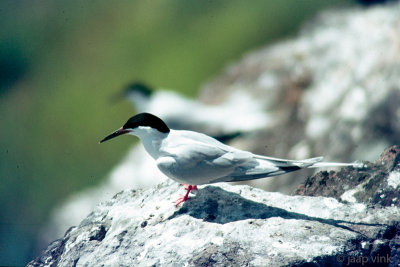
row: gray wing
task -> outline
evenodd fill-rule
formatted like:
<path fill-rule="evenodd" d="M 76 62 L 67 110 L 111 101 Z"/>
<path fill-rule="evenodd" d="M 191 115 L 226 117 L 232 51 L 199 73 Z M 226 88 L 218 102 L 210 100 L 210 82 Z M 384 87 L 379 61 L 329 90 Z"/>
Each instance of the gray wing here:
<path fill-rule="evenodd" d="M 197 185 L 216 182 L 239 181 L 263 178 L 298 170 L 299 169 L 311 166 L 323 158 L 316 158 L 297 161 L 256 155 L 246 151 L 239 150 L 223 144 L 212 138 L 203 134 L 187 131 L 175 131 L 177 140 L 172 140 L 167 150 L 163 156 L 157 159 L 157 165 L 161 171 L 171 178 L 183 183 Z"/>
<path fill-rule="evenodd" d="M 226 179 L 223 181 L 243 181 L 264 178 L 284 174 L 289 172 L 296 171 L 303 168 L 308 168 L 321 161 L 324 158 L 319 157 L 302 160 L 290 160 L 278 158 L 264 156 L 258 155 L 254 155 L 254 160 L 258 163 L 253 166 L 248 164 L 246 169 L 242 169 L 240 168 L 230 175 L 230 180 Z"/>
<path fill-rule="evenodd" d="M 220 146 L 215 146 L 200 142 L 187 144 L 183 144 L 169 148 L 170 153 L 166 153 L 166 155 L 157 159 L 157 165 L 159 169 L 171 178 L 185 183 L 197 185 L 211 183 L 218 179 L 229 176 L 232 173 L 238 168 L 245 165 L 253 160 L 253 154 L 249 152 L 233 149 L 228 150 Z"/>

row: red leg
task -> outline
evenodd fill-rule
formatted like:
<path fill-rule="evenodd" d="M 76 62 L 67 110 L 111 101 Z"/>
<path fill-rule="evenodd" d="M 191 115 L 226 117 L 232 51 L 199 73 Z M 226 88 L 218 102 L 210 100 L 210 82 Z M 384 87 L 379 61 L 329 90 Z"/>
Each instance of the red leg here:
<path fill-rule="evenodd" d="M 177 206 L 182 203 L 186 201 L 188 198 L 188 194 L 189 196 L 190 191 L 195 190 L 197 190 L 197 186 L 196 185 L 192 185 L 184 184 L 183 185 L 187 191 L 185 195 L 181 195 L 181 197 L 177 200 L 175 202 L 176 206 Z"/>
<path fill-rule="evenodd" d="M 182 187 L 183 185 L 185 189 L 188 190 L 192 191 L 197 190 L 197 185 L 182 184 Z"/>

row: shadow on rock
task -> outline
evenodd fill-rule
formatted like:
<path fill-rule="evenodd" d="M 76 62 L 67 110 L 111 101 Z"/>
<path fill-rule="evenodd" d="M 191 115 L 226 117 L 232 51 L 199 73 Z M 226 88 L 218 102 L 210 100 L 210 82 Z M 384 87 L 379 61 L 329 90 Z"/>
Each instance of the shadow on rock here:
<path fill-rule="evenodd" d="M 274 217 L 280 217 L 284 219 L 291 219 L 315 221 L 322 223 L 327 224 L 364 235 L 361 233 L 343 224 L 359 226 L 383 226 L 380 224 L 372 224 L 332 219 L 324 219 L 286 210 L 281 208 L 273 207 L 257 202 L 246 199 L 239 194 L 227 191 L 215 186 L 208 186 L 197 191 L 197 195 L 184 203 L 184 205 L 167 219 L 173 219 L 184 214 L 213 223 L 223 224 L 241 220 L 254 219 L 266 219 Z"/>

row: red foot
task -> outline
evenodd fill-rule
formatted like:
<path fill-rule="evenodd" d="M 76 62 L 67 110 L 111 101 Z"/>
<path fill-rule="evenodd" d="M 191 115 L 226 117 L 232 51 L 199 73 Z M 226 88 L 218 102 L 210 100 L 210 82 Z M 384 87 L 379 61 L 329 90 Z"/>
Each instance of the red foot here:
<path fill-rule="evenodd" d="M 182 203 L 186 201 L 188 198 L 188 194 L 189 196 L 190 191 L 197 190 L 197 186 L 195 185 L 182 184 L 187 191 L 185 195 L 181 195 L 179 199 L 175 201 L 175 205 L 177 206 Z"/>

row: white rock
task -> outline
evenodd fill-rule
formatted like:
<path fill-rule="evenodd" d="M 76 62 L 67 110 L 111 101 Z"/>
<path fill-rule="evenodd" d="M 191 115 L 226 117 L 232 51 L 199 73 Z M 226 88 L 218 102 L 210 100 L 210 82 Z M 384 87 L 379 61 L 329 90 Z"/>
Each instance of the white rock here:
<path fill-rule="evenodd" d="M 31 262 L 28 266 L 39 266 L 46 261 L 46 265 L 57 264 L 57 266 L 94 266 L 103 264 L 107 266 L 163 266 L 167 265 L 182 266 L 216 265 L 221 266 L 231 265 L 240 266 L 285 266 L 309 262 L 318 262 L 323 265 L 324 260 L 346 251 L 348 244 L 362 247 L 366 239 L 376 238 L 385 226 L 400 220 L 400 208 L 390 207 L 377 211 L 364 206 L 360 211 L 359 204 L 343 204 L 332 198 L 293 196 L 288 196 L 278 193 L 271 193 L 245 186 L 233 186 L 226 184 L 203 186 L 182 207 L 176 208 L 171 201 L 184 189 L 172 181 L 168 181 L 156 187 L 143 191 L 123 191 L 112 199 L 101 204 L 76 228 L 67 233 L 62 240 L 58 241 L 35 262 Z"/>

